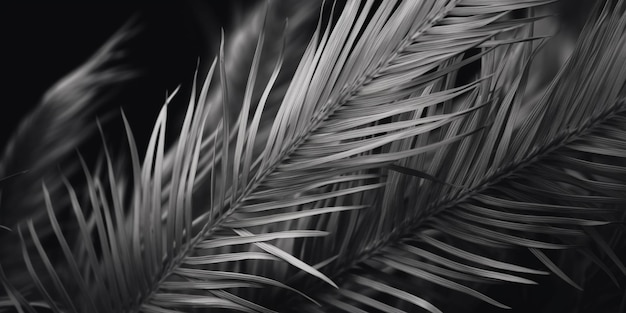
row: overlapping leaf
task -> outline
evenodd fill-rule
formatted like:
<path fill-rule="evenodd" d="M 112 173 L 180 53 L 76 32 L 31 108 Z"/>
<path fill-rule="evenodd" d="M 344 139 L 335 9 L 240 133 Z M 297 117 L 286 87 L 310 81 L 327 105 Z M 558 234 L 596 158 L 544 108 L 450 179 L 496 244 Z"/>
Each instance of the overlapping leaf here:
<path fill-rule="evenodd" d="M 621 2 L 608 4 L 589 23 L 572 58 L 542 100 L 519 128 L 514 127 L 515 115 L 520 109 L 525 73 L 521 73 L 512 83 L 514 87 L 502 95 L 501 103 L 486 120 L 491 122 L 488 131 L 469 137 L 457 146 L 449 146 L 436 152 L 432 159 L 417 158 L 405 161 L 402 166 L 425 171 L 428 176 L 435 176 L 439 181 L 425 180 L 420 175 L 414 185 L 406 183 L 405 173 L 392 173 L 388 178 L 395 178 L 393 186 L 399 186 L 381 206 L 398 213 L 397 206 L 408 206 L 415 209 L 378 229 L 392 229 L 388 234 L 377 235 L 336 269 L 338 279 L 344 280 L 342 287 L 353 292 L 345 294 L 330 291 L 319 296 L 328 305 L 323 311 L 349 307 L 384 310 L 380 303 L 382 294 L 387 294 L 386 303 L 411 312 L 417 306 L 432 312 L 440 312 L 426 301 L 438 302 L 448 309 L 460 310 L 428 290 L 437 285 L 464 293 L 500 307 L 507 307 L 472 287 L 476 282 L 496 280 L 528 284 L 533 282 L 515 273 L 538 274 L 543 273 L 500 260 L 497 250 L 513 247 L 526 247 L 549 270 L 576 288 L 581 288 L 560 269 L 544 250 L 556 250 L 579 247 L 615 280 L 614 275 L 589 249 L 589 240 L 586 234 L 591 227 L 609 224 L 622 218 L 626 186 L 617 173 L 624 170 L 624 155 L 619 153 L 623 144 L 624 84 L 624 6 Z M 482 68 L 515 66 L 519 53 L 505 52 L 504 58 L 495 63 L 491 54 L 483 57 Z M 447 129 L 451 135 L 457 134 L 474 121 L 467 119 Z M 607 245 L 600 243 L 604 250 L 623 272 L 623 265 Z M 403 296 L 402 291 L 423 297 L 421 303 Z M 570 83 L 571 77 L 590 78 Z M 350 296 L 355 293 L 369 295 L 365 298 Z M 371 285 L 371 280 L 377 280 L 377 287 Z M 495 80 L 491 86 L 498 86 L 500 82 Z"/>

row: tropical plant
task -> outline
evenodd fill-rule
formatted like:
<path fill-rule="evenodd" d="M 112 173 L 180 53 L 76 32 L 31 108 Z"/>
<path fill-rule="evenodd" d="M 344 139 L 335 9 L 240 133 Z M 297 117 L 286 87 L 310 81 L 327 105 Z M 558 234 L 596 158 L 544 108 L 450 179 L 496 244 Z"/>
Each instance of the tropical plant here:
<path fill-rule="evenodd" d="M 626 4 L 621 0 L 601 1 L 591 14 L 572 54 L 546 89 L 533 87 L 534 62 L 548 40 L 534 31 L 547 0 L 428 0 L 420 1 L 352 1 L 324 4 L 311 40 L 301 51 L 284 35 L 293 23 L 263 19 L 241 27 L 259 31 L 245 84 L 228 78 L 235 68 L 226 35 L 222 32 L 218 55 L 208 66 L 207 76 L 196 74 L 186 112 L 174 139 L 165 138 L 170 104 L 177 92 L 169 93 L 144 151 L 138 147 L 130 123 L 122 112 L 128 149 L 118 157 L 108 148 L 105 127 L 98 123 L 104 148 L 98 162 L 70 155 L 82 137 L 43 139 L 37 175 L 11 177 L 1 183 L 12 190 L 10 211 L 2 207 L 3 239 L 0 277 L 6 296 L 0 299 L 0 309 L 22 312 L 197 312 L 229 310 L 247 312 L 468 312 L 480 307 L 477 300 L 501 308 L 509 307 L 491 295 L 495 283 L 534 285 L 550 272 L 578 290 L 599 273 L 623 286 L 626 269 L 614 249 L 625 245 L 619 229 L 626 217 Z M 94 59 L 50 93 L 80 95 L 60 102 L 44 100 L 40 110 L 51 109 L 51 102 L 75 108 L 47 123 L 52 129 L 82 127 L 86 108 L 132 76 L 110 60 L 133 27 L 124 27 Z M 11 174 L 11 162 L 27 152 L 7 147 L 0 168 L 2 176 Z M 74 161 L 62 175 L 48 167 L 62 156 Z M 20 136 L 31 131 L 27 122 L 8 147 L 22 147 Z M 268 17 L 266 4 L 255 9 L 253 16 Z M 574 308 L 582 302 L 571 301 L 558 311 Z M 39 119 L 51 115 L 34 112 Z"/>

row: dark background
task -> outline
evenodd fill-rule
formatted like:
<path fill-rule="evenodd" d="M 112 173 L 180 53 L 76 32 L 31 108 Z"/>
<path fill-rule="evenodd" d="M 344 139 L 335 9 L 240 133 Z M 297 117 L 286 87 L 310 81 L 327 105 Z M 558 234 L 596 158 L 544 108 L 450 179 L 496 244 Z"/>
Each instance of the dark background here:
<path fill-rule="evenodd" d="M 2 49 L 1 66 L 3 78 L 0 89 L 2 96 L 0 107 L 0 148 L 4 146 L 23 116 L 37 105 L 45 91 L 61 78 L 82 64 L 119 28 L 133 15 L 144 27 L 131 44 L 129 60 L 142 74 L 130 98 L 134 100 L 132 104 L 121 104 L 139 130 L 153 123 L 153 118 L 143 118 L 144 112 L 151 116 L 162 103 L 165 91 L 189 80 L 198 56 L 198 33 L 190 16 L 192 8 L 186 1 L 162 1 L 150 4 L 129 1 L 124 3 L 98 1 L 86 3 L 41 1 L 3 6 L 0 10 Z"/>

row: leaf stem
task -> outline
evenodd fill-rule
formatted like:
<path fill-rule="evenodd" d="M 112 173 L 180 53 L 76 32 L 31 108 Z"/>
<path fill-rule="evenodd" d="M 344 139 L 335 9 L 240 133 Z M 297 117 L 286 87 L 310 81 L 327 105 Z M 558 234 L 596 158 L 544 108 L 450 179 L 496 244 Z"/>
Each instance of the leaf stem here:
<path fill-rule="evenodd" d="M 463 190 L 456 198 L 437 201 L 430 205 L 423 211 L 426 213 L 406 220 L 389 233 L 382 238 L 365 247 L 355 259 L 337 271 L 334 275 L 330 275 L 331 278 L 336 278 L 355 268 L 359 264 L 375 256 L 384 248 L 404 237 L 422 224 L 446 209 L 456 206 L 481 193 L 503 180 L 509 179 L 511 175 L 531 165 L 557 150 L 587 135 L 597 127 L 607 121 L 619 114 L 626 112 L 626 99 L 623 99 L 609 109 L 595 117 L 591 118 L 579 128 L 570 130 L 566 130 L 562 132 L 553 139 L 543 146 L 537 149 L 521 160 L 513 161 L 508 165 L 501 168 L 492 175 L 482 178 L 475 188 Z"/>

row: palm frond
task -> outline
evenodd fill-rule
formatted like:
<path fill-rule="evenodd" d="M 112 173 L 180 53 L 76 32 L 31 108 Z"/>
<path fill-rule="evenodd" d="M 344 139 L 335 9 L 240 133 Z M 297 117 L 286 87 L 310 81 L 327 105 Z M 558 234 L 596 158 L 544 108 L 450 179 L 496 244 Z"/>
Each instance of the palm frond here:
<path fill-rule="evenodd" d="M 59 166 L 63 166 L 66 174 L 71 175 L 79 169 L 76 164 L 66 162 L 75 154 L 75 149 L 93 134 L 96 128 L 92 122 L 98 109 L 105 105 L 120 88 L 137 76 L 137 72 L 124 62 L 124 44 L 130 40 L 138 31 L 136 20 L 132 19 L 123 26 L 88 60 L 81 66 L 64 77 L 47 91 L 38 106 L 23 119 L 20 125 L 4 148 L 0 161 L 0 177 L 11 177 L 0 185 L 2 196 L 0 203 L 0 224 L 16 231 L 18 223 L 22 223 L 27 219 L 33 219 L 41 231 L 50 234 L 52 229 L 44 230 L 45 225 L 38 222 L 46 219 L 45 206 L 40 184 L 41 179 L 49 181 L 48 188 L 60 205 L 69 203 L 60 180 L 57 179 Z M 3 231 L 0 235 L 1 254 L 8 255 L 19 249 L 17 232 L 7 232 Z M 3 263 L 9 276 L 13 276 L 15 264 Z"/>
<path fill-rule="evenodd" d="M 11 140 L 5 147 L 0 168 L 0 176 L 5 177 L 12 173 L 15 169 L 26 170 L 28 175 L 17 176 L 4 186 L 3 211 L 2 222 L 11 226 L 23 216 L 31 216 L 32 211 L 38 210 L 43 202 L 41 197 L 32 197 L 25 199 L 14 195 L 16 190 L 24 190 L 24 188 L 34 188 L 32 183 L 47 175 L 41 172 L 54 172 L 60 161 L 68 157 L 86 136 L 95 129 L 90 118 L 98 107 L 102 105 L 116 88 L 137 74 L 123 64 L 116 64 L 123 55 L 120 46 L 137 32 L 131 20 L 129 23 L 116 32 L 102 48 L 98 51 L 83 65 L 62 79 L 47 91 L 41 102 L 21 123 Z M 20 208 L 22 214 L 12 211 L 15 208 Z M 31 126 L 37 124 L 37 129 Z"/>
<path fill-rule="evenodd" d="M 550 271 L 578 289 L 580 285 L 550 257 L 554 252 L 579 247 L 616 281 L 611 269 L 591 249 L 592 241 L 624 272 L 624 265 L 593 228 L 623 220 L 624 195 L 626 102 L 625 96 L 626 15 L 623 1 L 607 1 L 590 19 L 571 58 L 539 103 L 528 104 L 525 92 L 533 57 L 541 48 L 541 38 L 534 35 L 535 9 L 552 1 L 433 0 L 429 1 L 347 1 L 344 6 L 331 5 L 328 23 L 321 18 L 280 104 L 266 126 L 267 102 L 285 59 L 282 50 L 271 67 L 260 63 L 266 33 L 260 32 L 246 82 L 244 86 L 230 85 L 225 37 L 200 89 L 194 88 L 177 140 L 167 150 L 165 132 L 170 96 L 159 114 L 142 162 L 129 123 L 123 116 L 130 150 L 130 177 L 116 170 L 116 162 L 105 147 L 102 170 L 93 173 L 81 157 L 86 188 L 76 189 L 64 178 L 54 184 L 66 189 L 80 240 L 72 247 L 54 212 L 58 203 L 45 182 L 41 191 L 51 228 L 64 260 L 53 262 L 32 220 L 18 226 L 22 257 L 33 283 L 26 291 L 16 289 L 2 271 L 0 277 L 8 296 L 0 304 L 31 312 L 43 301 L 54 312 L 172 312 L 223 309 L 242 312 L 309 311 L 391 312 L 455 310 L 444 298 L 450 289 L 504 309 L 509 307 L 484 293 L 483 286 L 496 282 L 535 284 L 532 275 L 544 275 Z M 534 256 L 548 271 L 516 263 L 512 257 L 523 253 Z M 205 139 L 208 117 L 221 109 L 221 120 Z M 480 64 L 479 74 L 463 77 L 468 65 Z M 241 105 L 232 105 L 231 93 L 242 93 Z M 262 68 L 272 68 L 259 90 Z M 521 115 L 528 105 L 533 105 L 530 115 Z M 42 267 L 32 267 L 32 260 L 41 260 Z M 194 201 L 198 193 L 207 201 Z M 264 126 L 268 135 L 258 136 Z M 197 188 L 206 179 L 206 188 Z"/>
<path fill-rule="evenodd" d="M 360 299 L 330 291 L 321 296 L 329 307 L 360 306 L 381 309 L 374 300 L 382 293 L 392 296 L 390 301 L 410 302 L 432 312 L 439 312 L 422 299 L 404 297 L 398 285 L 415 289 L 417 278 L 471 295 L 498 306 L 505 306 L 475 290 L 462 287 L 458 281 L 497 280 L 526 283 L 530 281 L 506 273 L 510 271 L 528 273 L 528 269 L 505 267 L 500 261 L 470 252 L 481 246 L 494 249 L 518 246 L 527 247 L 546 267 L 572 285 L 580 288 L 540 250 L 564 249 L 570 247 L 585 247 L 585 229 L 621 220 L 625 186 L 617 173 L 623 171 L 624 161 L 621 153 L 624 109 L 624 62 L 623 5 L 608 3 L 600 15 L 592 19 L 571 59 L 544 98 L 520 127 L 515 130 L 515 99 L 508 94 L 489 132 L 470 137 L 453 150 L 449 162 L 435 162 L 446 157 L 447 151 L 435 156 L 428 167 L 417 158 L 410 166 L 429 169 L 426 173 L 452 183 L 448 185 L 427 181 L 419 186 L 418 193 L 401 189 L 404 196 L 401 200 L 414 208 L 409 217 L 403 216 L 391 227 L 392 231 L 378 238 L 350 259 L 359 261 L 338 268 L 339 278 L 345 277 L 344 288 L 373 299 Z M 591 80 L 571 81 L 571 77 L 587 77 Z M 612 257 L 623 271 L 619 258 Z M 458 249 L 466 245 L 470 251 Z M 379 283 L 372 287 L 372 279 Z M 394 186 L 407 186 L 397 182 Z M 475 264 L 489 270 L 478 269 Z"/>

